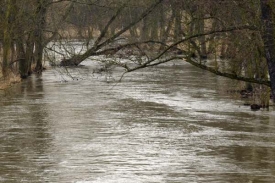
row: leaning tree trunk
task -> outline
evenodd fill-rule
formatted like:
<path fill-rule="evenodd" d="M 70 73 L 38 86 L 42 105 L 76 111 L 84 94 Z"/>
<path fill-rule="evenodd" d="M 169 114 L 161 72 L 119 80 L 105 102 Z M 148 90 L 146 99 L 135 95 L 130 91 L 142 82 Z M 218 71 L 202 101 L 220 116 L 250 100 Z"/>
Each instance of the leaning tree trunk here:
<path fill-rule="evenodd" d="M 270 4 L 272 0 L 262 0 L 260 1 L 261 9 L 261 17 L 263 26 L 262 37 L 262 38 L 264 42 L 266 59 L 267 62 L 270 79 L 271 85 L 271 91 L 273 98 L 273 102 L 275 102 L 275 45 L 273 20 L 272 16 L 273 13 Z"/>

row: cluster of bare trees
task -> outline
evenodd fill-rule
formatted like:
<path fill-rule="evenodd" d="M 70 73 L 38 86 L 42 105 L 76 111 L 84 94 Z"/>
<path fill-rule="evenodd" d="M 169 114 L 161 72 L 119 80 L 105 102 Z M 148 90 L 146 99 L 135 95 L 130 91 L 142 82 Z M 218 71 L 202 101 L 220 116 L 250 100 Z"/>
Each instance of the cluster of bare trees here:
<path fill-rule="evenodd" d="M 59 29 L 61 30 L 68 13 L 73 7 L 68 5 L 70 3 L 64 3 L 60 5 L 61 1 L 51 0 L 27 0 L 23 1 L 17 0 L 0 0 L 0 37 L 1 75 L 3 78 L 8 77 L 11 72 L 19 74 L 21 78 L 25 78 L 33 72 L 42 72 L 43 68 L 43 52 L 47 43 L 58 37 Z"/>
<path fill-rule="evenodd" d="M 11 68 L 16 67 L 22 78 L 26 77 L 31 73 L 32 69 L 31 70 L 32 63 L 35 64 L 37 71 L 42 69 L 43 40 L 44 29 L 46 22 L 45 18 L 46 8 L 44 5 L 46 1 L 27 1 L 8 0 L 4 1 L 1 1 L 1 8 L 2 8 L 0 21 L 1 25 L 1 41 L 2 63 L 2 71 L 4 78 L 11 70 Z"/>
<path fill-rule="evenodd" d="M 89 57 L 102 54 L 111 55 L 119 53 L 124 55 L 131 54 L 146 58 L 140 59 L 131 65 L 117 61 L 112 63 L 124 68 L 128 72 L 147 67 L 153 66 L 176 59 L 183 59 L 197 67 L 207 70 L 213 73 L 234 79 L 265 85 L 271 87 L 273 96 L 275 96 L 275 76 L 274 15 L 275 3 L 271 0 L 240 0 L 236 1 L 222 0 L 218 1 L 214 0 L 143 0 L 139 1 L 131 0 L 29 0 L 22 1 L 17 0 L 0 0 L 0 49 L 2 73 L 4 77 L 12 68 L 20 73 L 21 77 L 25 78 L 33 71 L 39 72 L 43 69 L 42 65 L 43 51 L 51 48 L 47 47 L 49 42 L 64 40 L 78 39 L 87 45 L 85 51 L 65 58 L 61 62 L 61 66 L 77 65 Z M 207 58 L 212 61 L 212 65 L 203 64 L 202 60 Z M 119 42 L 120 38 L 127 40 Z"/>

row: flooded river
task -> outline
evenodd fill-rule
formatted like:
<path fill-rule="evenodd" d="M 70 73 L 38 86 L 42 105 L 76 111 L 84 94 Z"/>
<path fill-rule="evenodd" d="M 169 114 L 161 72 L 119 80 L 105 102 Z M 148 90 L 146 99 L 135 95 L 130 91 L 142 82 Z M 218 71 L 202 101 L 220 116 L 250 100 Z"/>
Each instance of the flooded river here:
<path fill-rule="evenodd" d="M 30 183 L 171 183 L 213 182 L 218 183 L 232 182 L 243 183 L 275 182 L 275 112 L 273 108 L 268 111 L 250 111 L 249 107 L 243 106 L 243 101 L 236 99 L 223 91 L 234 87 L 234 82 L 197 69 L 187 64 L 175 62 L 165 65 L 128 74 L 123 79 L 121 83 L 114 82 L 112 77 L 93 73 L 93 65 L 89 64 L 70 71 L 74 76 L 74 80 L 54 69 L 45 71 L 42 76 L 33 76 L 23 82 L 0 94 L 0 182 L 9 183 L 25 182 Z M 117 73 L 113 73 L 114 78 L 118 79 Z"/>

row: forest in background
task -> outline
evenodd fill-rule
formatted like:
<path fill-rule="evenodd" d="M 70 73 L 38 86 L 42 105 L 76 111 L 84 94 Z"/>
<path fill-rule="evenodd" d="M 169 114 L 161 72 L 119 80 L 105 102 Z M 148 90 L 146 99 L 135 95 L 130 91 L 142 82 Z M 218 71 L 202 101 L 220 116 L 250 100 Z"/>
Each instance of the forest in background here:
<path fill-rule="evenodd" d="M 256 83 L 260 94 L 259 96 L 261 105 L 269 106 L 269 89 L 275 97 L 275 76 L 274 19 L 274 9 L 275 3 L 271 0 L 223 0 L 219 1 L 213 0 L 144 0 L 138 1 L 128 0 L 6 0 L 0 0 L 0 58 L 1 66 L 0 81 L 9 83 L 17 81 L 18 76 L 24 79 L 34 72 L 39 73 L 43 72 L 43 59 L 47 58 L 56 65 L 63 66 L 76 66 L 86 59 L 99 55 L 118 56 L 126 59 L 135 54 L 135 58 L 131 64 L 125 63 L 115 59 L 107 63 L 125 68 L 125 73 L 148 67 L 155 66 L 176 59 L 180 59 L 200 68 L 222 76 L 247 82 L 249 87 L 251 83 Z M 67 50 L 62 60 L 51 60 L 47 53 L 53 51 L 51 42 L 66 46 L 72 40 L 80 40 L 86 48 L 83 52 L 77 53 L 72 50 Z M 209 62 L 205 63 L 206 58 Z"/>

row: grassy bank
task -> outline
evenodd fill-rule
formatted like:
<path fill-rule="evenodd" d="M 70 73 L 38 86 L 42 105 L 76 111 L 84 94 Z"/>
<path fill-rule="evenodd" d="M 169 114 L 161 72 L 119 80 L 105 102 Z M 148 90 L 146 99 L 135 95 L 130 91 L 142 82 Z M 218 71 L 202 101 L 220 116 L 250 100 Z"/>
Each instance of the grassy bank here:
<path fill-rule="evenodd" d="M 19 75 L 14 75 L 16 74 L 11 73 L 6 77 L 4 78 L 1 72 L 0 73 L 0 90 L 3 90 L 13 85 L 13 84 L 21 82 L 21 79 Z"/>

